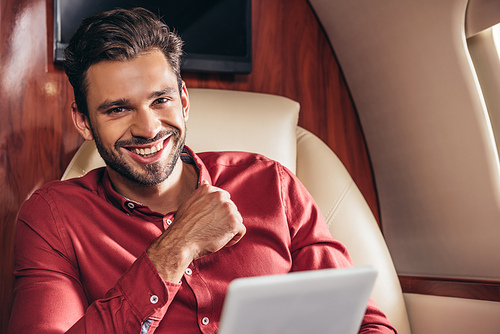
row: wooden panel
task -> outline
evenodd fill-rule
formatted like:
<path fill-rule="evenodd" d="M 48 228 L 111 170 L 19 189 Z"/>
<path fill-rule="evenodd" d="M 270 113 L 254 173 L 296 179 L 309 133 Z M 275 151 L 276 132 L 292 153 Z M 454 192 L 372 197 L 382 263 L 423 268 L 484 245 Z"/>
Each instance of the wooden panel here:
<path fill-rule="evenodd" d="M 482 300 L 500 302 L 500 281 L 483 280 L 461 279 L 426 277 L 404 276 L 400 276 L 399 279 L 402 286 L 403 292 L 420 294 L 450 297 L 455 297 Z"/>
<path fill-rule="evenodd" d="M 73 98 L 71 88 L 60 66 L 54 66 L 52 59 L 53 0 L 0 0 L 0 93 L 2 122 L 0 122 L 0 248 L 0 282 L 0 332 L 5 332 L 12 300 L 12 247 L 16 216 L 23 201 L 38 187 L 61 176 L 66 165 L 82 141 L 73 127 L 69 114 L 69 106 Z M 325 36 L 306 0 L 253 0 L 253 45 L 254 67 L 253 74 L 247 75 L 183 74 L 188 86 L 232 89 L 284 95 L 300 102 L 301 106 L 300 124 L 320 137 L 337 153 L 348 169 L 378 218 L 377 200 L 368 158 L 359 124 L 341 73 Z"/>
<path fill-rule="evenodd" d="M 23 201 L 37 188 L 49 181 L 59 178 L 81 141 L 73 127 L 69 114 L 69 102 L 73 98 L 67 82 L 60 69 L 54 68 L 51 61 L 51 39 L 52 4 L 47 4 L 43 1 L 19 1 L 1 0 L 1 26 L 0 43 L 2 47 L 0 57 L 0 99 L 2 103 L 0 111 L 3 120 L 0 124 L 0 224 L 0 265 L 2 269 L 0 273 L 0 332 L 5 332 L 12 298 L 12 256 L 13 237 L 17 213 Z"/>

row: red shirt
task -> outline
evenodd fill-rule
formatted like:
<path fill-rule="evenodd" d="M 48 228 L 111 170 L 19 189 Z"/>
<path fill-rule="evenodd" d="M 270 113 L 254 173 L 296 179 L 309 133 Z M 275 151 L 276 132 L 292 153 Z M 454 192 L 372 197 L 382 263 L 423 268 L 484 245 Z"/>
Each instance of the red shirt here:
<path fill-rule="evenodd" d="M 247 230 L 246 235 L 235 245 L 193 261 L 179 284 L 163 281 L 144 250 L 175 220 L 175 212 L 164 215 L 152 211 L 147 207 L 123 197 L 114 190 L 105 169 L 92 170 L 85 177 L 64 181 L 54 181 L 35 192 L 20 210 L 15 241 L 15 297 L 9 331 L 17 333 L 130 333 L 139 334 L 144 323 L 150 323 L 149 333 L 216 333 L 226 289 L 230 281 L 238 277 L 287 273 L 292 271 L 351 266 L 351 261 L 344 246 L 332 238 L 314 201 L 294 175 L 281 165 L 262 156 L 245 153 L 206 153 L 195 155 L 190 152 L 199 170 L 200 179 L 228 191 L 241 214 Z M 393 333 L 387 319 L 371 302 L 364 319 L 364 330 L 379 328 L 372 333 Z"/>

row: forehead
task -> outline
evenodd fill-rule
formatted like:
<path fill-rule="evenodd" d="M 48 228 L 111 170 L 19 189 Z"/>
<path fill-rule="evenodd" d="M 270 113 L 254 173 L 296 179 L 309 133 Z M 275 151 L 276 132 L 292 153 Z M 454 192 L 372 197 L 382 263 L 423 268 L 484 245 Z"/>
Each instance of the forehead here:
<path fill-rule="evenodd" d="M 131 60 L 121 61 L 103 61 L 93 65 L 88 69 L 86 74 L 87 92 L 87 100 L 90 109 L 92 104 L 108 99 L 130 99 L 148 95 L 155 91 L 170 88 L 178 89 L 177 84 L 177 78 L 168 62 L 162 52 L 156 50 L 140 54 Z"/>

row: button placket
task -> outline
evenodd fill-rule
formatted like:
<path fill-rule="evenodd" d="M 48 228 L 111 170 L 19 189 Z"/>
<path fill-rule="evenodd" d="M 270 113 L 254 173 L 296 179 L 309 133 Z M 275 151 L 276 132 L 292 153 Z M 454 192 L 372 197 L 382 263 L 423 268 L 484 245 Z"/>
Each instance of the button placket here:
<path fill-rule="evenodd" d="M 186 269 L 184 275 L 185 281 L 192 291 L 197 302 L 198 323 L 203 332 L 211 330 L 215 328 L 215 322 L 212 323 L 214 312 L 213 306 L 214 306 L 213 296 L 210 292 L 209 287 L 206 282 L 202 277 L 203 270 L 200 271 L 195 260 Z"/>

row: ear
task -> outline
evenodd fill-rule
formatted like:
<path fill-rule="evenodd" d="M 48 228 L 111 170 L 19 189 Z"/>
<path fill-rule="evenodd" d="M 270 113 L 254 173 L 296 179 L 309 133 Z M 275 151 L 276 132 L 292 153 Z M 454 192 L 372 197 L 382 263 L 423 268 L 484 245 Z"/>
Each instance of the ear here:
<path fill-rule="evenodd" d="M 184 81 L 182 81 L 182 83 L 181 92 L 180 92 L 183 109 L 183 116 L 185 121 L 187 121 L 189 117 L 189 114 L 190 104 L 188 91 L 186 85 Z"/>
<path fill-rule="evenodd" d="M 71 105 L 72 118 L 75 126 L 78 131 L 82 136 L 85 140 L 90 141 L 94 139 L 93 134 L 91 128 L 90 122 L 87 116 L 80 112 L 75 101 Z"/>

